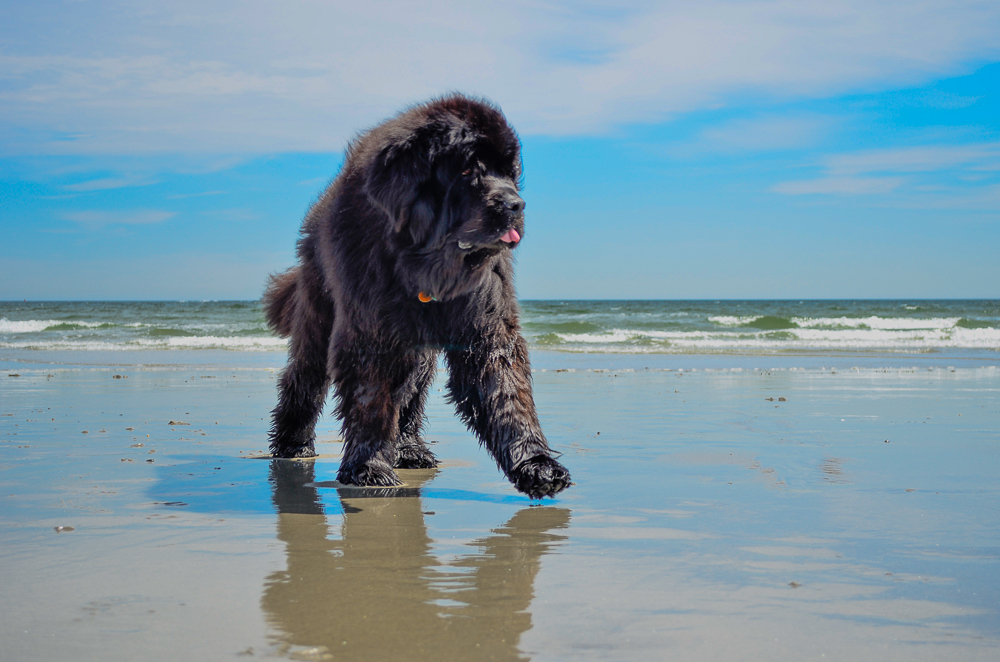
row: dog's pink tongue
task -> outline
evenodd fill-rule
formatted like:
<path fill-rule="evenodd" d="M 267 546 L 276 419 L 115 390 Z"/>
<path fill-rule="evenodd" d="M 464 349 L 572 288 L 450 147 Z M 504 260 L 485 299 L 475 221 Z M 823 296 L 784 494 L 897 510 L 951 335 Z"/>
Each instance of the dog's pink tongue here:
<path fill-rule="evenodd" d="M 501 236 L 500 240 L 506 243 L 517 243 L 520 239 L 520 235 L 515 229 L 511 228 L 508 232 Z"/>

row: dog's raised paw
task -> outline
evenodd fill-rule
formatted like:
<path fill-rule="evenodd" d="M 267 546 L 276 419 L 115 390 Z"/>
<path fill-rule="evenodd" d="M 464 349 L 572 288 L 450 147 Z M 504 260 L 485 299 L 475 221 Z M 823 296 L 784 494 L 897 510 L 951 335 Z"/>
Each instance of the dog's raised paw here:
<path fill-rule="evenodd" d="M 354 466 L 341 466 L 337 475 L 337 480 L 344 484 L 360 486 L 390 487 L 403 485 L 400 479 L 388 464 L 378 461 L 374 461 L 367 464 Z"/>
<path fill-rule="evenodd" d="M 567 469 L 557 461 L 547 456 L 536 456 L 519 465 L 512 473 L 510 477 L 511 481 L 519 491 L 534 499 L 541 499 L 546 496 L 552 497 L 572 484 L 570 475 Z"/>
<path fill-rule="evenodd" d="M 397 449 L 397 455 L 394 468 L 405 469 L 424 469 L 439 467 L 439 462 L 432 452 L 421 442 L 402 443 Z"/>

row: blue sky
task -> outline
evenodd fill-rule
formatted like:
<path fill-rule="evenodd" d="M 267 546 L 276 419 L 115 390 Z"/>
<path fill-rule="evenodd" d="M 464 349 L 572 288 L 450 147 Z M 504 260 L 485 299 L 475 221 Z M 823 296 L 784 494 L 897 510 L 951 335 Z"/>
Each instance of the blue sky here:
<path fill-rule="evenodd" d="M 250 299 L 259 297 L 267 273 L 291 266 L 300 218 L 341 164 L 343 148 L 351 136 L 407 105 L 452 90 L 487 96 L 502 106 L 524 141 L 528 232 L 518 251 L 518 287 L 522 298 L 1000 298 L 1000 3 L 808 2 L 339 3 L 291 2 L 0 2 L 0 299 Z"/>

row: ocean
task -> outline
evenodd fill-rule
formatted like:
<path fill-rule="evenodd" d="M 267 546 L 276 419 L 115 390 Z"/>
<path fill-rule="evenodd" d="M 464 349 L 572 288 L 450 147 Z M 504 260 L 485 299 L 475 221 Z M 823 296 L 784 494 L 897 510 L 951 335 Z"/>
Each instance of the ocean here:
<path fill-rule="evenodd" d="M 522 301 L 522 330 L 532 349 L 558 353 L 743 355 L 832 354 L 941 354 L 1000 358 L 1000 300 L 844 300 L 720 301 Z M 0 302 L 0 350 L 132 351 L 137 350 L 226 350 L 242 352 L 283 352 L 288 344 L 268 331 L 259 301 L 179 301 L 175 302 Z"/>

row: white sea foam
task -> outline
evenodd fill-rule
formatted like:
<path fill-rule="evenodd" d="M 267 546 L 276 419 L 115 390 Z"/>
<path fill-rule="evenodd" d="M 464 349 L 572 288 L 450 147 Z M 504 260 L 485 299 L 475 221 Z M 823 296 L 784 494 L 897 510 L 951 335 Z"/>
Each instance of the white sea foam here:
<path fill-rule="evenodd" d="M 848 302 L 835 308 L 826 304 L 794 306 L 743 302 L 737 305 L 715 303 L 627 302 L 573 302 L 564 314 L 551 304 L 527 304 L 524 325 L 526 338 L 534 347 L 576 352 L 653 353 L 764 353 L 773 351 L 860 352 L 922 352 L 940 350 L 1000 351 L 1000 314 L 993 303 L 944 302 L 923 312 L 908 312 L 904 306 L 875 302 Z M 172 303 L 79 304 L 59 303 L 30 309 L 0 308 L 0 348 L 86 351 L 175 350 L 284 351 L 288 341 L 271 336 L 258 306 L 193 307 Z M 7 317 L 31 316 L 37 319 L 12 320 Z"/>
<path fill-rule="evenodd" d="M 0 318 L 0 334 L 29 333 L 35 333 L 43 331 L 48 328 L 60 325 L 70 325 L 88 328 L 96 328 L 102 326 L 102 323 L 95 322 L 56 320 L 30 320 L 12 321 L 5 318 Z"/>
<path fill-rule="evenodd" d="M 789 320 L 800 327 L 810 328 L 815 327 L 884 329 L 890 330 L 909 329 L 944 329 L 954 327 L 961 318 L 885 318 L 877 316 L 870 316 L 862 318 L 841 317 L 837 318 L 821 318 L 793 317 Z M 744 326 L 759 320 L 763 316 L 713 316 L 708 318 L 709 321 L 722 326 Z"/>
<path fill-rule="evenodd" d="M 565 342 L 576 343 L 620 343 L 649 338 L 667 337 L 670 332 L 642 331 L 634 331 L 628 330 L 614 329 L 608 332 L 595 333 L 565 334 L 557 333 L 555 335 Z"/>
<path fill-rule="evenodd" d="M 942 325 L 937 328 L 886 329 L 872 328 L 804 328 L 769 331 L 738 332 L 730 331 L 655 331 L 616 329 L 603 333 L 555 334 L 563 343 L 609 349 L 644 351 L 636 345 L 652 345 L 651 349 L 722 349 L 726 350 L 751 349 L 893 349 L 922 351 L 949 348 L 984 349 L 1000 349 L 1000 328 L 968 329 Z"/>
<path fill-rule="evenodd" d="M 725 326 L 737 326 L 749 324 L 761 318 L 758 316 L 713 316 L 708 318 L 708 320 L 717 324 Z"/>
<path fill-rule="evenodd" d="M 25 341 L 17 342 L 0 342 L 0 349 L 13 349 L 46 350 L 55 351 L 59 350 L 82 351 L 116 351 L 128 349 L 145 349 L 137 347 L 127 347 L 121 344 L 102 341 L 39 341 L 35 342 Z"/>
<path fill-rule="evenodd" d="M 272 337 L 237 337 L 196 336 L 192 337 L 172 337 L 167 340 L 167 345 L 171 348 L 198 349 L 205 348 L 248 349 L 267 350 L 287 347 L 288 341 L 282 338 Z"/>
<path fill-rule="evenodd" d="M 801 327 L 832 327 L 882 329 L 887 330 L 918 329 L 948 329 L 954 327 L 961 318 L 884 318 L 876 316 L 872 316 L 864 318 L 850 318 L 846 317 L 832 318 L 792 318 L 792 321 Z"/>
<path fill-rule="evenodd" d="M 223 349 L 241 351 L 268 351 L 285 349 L 288 340 L 274 337 L 234 337 L 192 336 L 190 337 L 171 337 L 152 339 L 143 338 L 117 342 L 112 341 L 57 339 L 33 341 L 0 342 L 0 348 L 44 350 L 97 351 L 127 351 L 164 349 L 168 350 L 187 349 Z"/>

